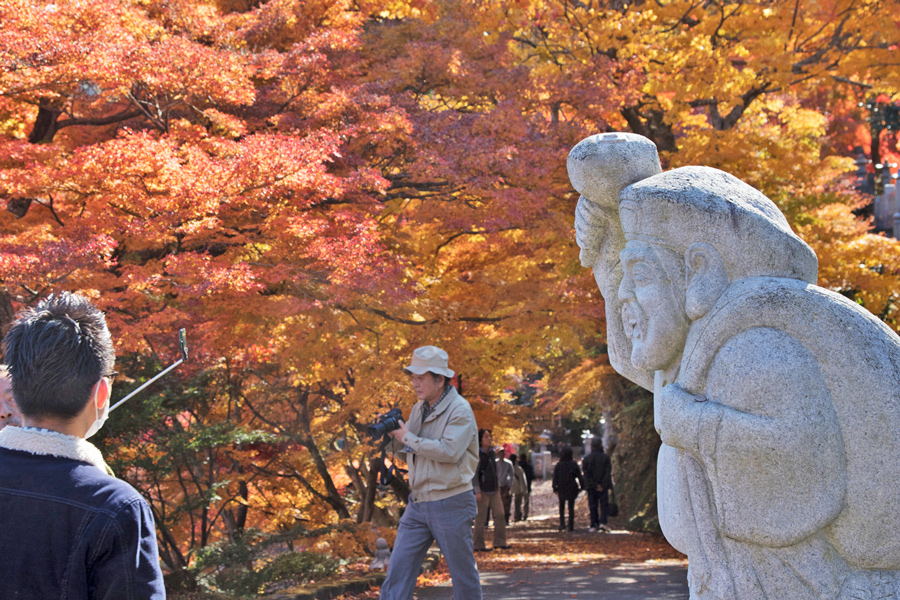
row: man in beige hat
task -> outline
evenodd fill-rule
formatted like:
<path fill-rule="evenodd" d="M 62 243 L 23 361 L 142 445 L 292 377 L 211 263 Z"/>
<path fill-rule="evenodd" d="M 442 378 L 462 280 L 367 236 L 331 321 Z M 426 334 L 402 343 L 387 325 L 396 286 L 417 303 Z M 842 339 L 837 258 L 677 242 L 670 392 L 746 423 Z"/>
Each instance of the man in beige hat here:
<path fill-rule="evenodd" d="M 477 565 L 474 558 L 472 530 L 477 509 L 472 483 L 478 461 L 477 425 L 470 405 L 449 382 L 455 373 L 448 366 L 448 354 L 436 346 L 423 346 L 414 351 L 411 363 L 402 370 L 410 376 L 413 389 L 419 401 L 413 406 L 408 422 L 400 421 L 399 428 L 389 434 L 402 445 L 409 471 L 410 500 L 400 522 L 386 579 L 381 588 L 381 600 L 412 600 L 416 581 L 426 551 L 436 540 L 450 568 L 454 600 L 480 600 L 482 595 Z"/>

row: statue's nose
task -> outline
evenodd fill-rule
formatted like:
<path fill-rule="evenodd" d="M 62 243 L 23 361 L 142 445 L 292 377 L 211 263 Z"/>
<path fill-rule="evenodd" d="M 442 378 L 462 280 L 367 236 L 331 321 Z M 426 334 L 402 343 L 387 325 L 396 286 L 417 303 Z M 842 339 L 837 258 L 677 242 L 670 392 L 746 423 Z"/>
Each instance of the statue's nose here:
<path fill-rule="evenodd" d="M 634 294 L 633 283 L 630 277 L 626 274 L 623 278 L 618 288 L 618 299 L 621 301 L 629 300 L 634 298 Z"/>

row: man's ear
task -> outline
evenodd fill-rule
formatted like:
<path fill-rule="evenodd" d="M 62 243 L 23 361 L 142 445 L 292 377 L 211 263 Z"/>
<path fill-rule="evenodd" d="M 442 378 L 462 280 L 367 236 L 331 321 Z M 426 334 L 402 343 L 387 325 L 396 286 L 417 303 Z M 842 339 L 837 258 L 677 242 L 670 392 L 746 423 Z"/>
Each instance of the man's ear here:
<path fill-rule="evenodd" d="M 111 394 L 111 386 L 109 380 L 105 377 L 103 377 L 94 384 L 91 391 L 91 398 L 98 409 L 102 409 L 109 399 Z"/>
<path fill-rule="evenodd" d="M 697 320 L 706 314 L 713 306 L 721 294 L 729 284 L 729 277 L 720 254 L 710 244 L 699 242 L 691 245 L 685 253 L 686 277 L 685 311 L 690 320 Z"/>

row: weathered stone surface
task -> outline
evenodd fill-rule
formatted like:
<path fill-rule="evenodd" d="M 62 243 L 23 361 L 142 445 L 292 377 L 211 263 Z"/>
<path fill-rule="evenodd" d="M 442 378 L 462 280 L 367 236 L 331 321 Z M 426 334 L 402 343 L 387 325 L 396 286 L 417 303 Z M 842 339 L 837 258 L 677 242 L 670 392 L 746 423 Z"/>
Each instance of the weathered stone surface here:
<path fill-rule="evenodd" d="M 650 141 L 633 134 L 589 137 L 572 150 L 568 163 L 571 182 L 581 192 L 575 226 L 583 264 L 591 267 L 606 302 L 609 356 L 617 371 L 654 393 L 654 424 L 663 442 L 658 462 L 659 519 L 665 536 L 690 559 L 689 582 L 692 599 L 900 600 L 900 412 L 900 339 L 873 315 L 843 297 L 816 286 L 817 259 L 811 249 L 793 233 L 776 206 L 761 193 L 725 172 L 705 167 L 688 167 L 662 173 Z"/>
<path fill-rule="evenodd" d="M 608 237 L 614 235 L 614 242 L 621 242 L 619 232 L 609 226 L 609 219 L 616 211 L 619 191 L 626 186 L 661 172 L 660 165 L 655 145 L 649 140 L 639 135 L 628 133 L 607 133 L 589 137 L 576 145 L 570 153 L 567 162 L 569 177 L 576 190 L 591 201 L 579 201 L 576 211 L 576 232 L 581 250 L 580 258 L 583 266 L 592 267 L 603 252 L 602 244 L 609 244 Z M 590 235 L 595 228 L 608 231 L 606 236 Z"/>

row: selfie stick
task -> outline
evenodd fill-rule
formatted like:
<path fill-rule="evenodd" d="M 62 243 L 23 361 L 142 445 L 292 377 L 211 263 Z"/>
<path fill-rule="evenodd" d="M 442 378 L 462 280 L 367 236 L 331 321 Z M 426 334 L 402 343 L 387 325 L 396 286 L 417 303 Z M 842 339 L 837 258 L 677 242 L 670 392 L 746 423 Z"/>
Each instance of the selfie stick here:
<path fill-rule="evenodd" d="M 188 354 L 185 329 L 179 329 L 179 342 L 181 353 L 181 358 L 136 389 L 113 405 L 109 410 L 112 411 L 135 395 L 179 365 L 188 358 Z"/>

